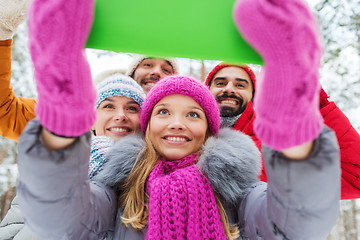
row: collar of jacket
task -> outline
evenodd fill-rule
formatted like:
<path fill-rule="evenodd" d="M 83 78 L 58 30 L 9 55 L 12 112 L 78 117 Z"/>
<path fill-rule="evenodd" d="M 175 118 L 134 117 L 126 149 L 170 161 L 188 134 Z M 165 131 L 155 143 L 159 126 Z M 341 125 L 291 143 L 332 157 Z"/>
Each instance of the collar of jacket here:
<path fill-rule="evenodd" d="M 218 192 L 224 201 L 234 204 L 243 197 L 249 187 L 258 181 L 258 177 L 261 169 L 261 159 L 260 152 L 251 138 L 238 131 L 236 131 L 226 128 L 221 129 L 216 137 L 209 137 L 203 147 L 202 152 L 197 165 L 202 172 L 207 176 L 215 191 Z M 101 172 L 93 178 L 93 181 L 99 181 L 109 186 L 113 187 L 126 179 L 134 165 L 138 154 L 142 151 L 144 144 L 144 137 L 139 134 L 137 135 L 129 135 L 117 141 L 107 154 L 108 159 Z"/>

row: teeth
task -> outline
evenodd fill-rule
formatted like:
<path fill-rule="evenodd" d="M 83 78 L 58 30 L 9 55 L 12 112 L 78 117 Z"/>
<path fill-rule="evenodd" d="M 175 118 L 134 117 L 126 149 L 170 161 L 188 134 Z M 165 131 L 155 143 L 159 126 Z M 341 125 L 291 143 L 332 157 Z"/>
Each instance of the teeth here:
<path fill-rule="evenodd" d="M 112 128 L 109 130 L 113 131 L 118 132 L 127 132 L 127 129 L 125 128 Z"/>
<path fill-rule="evenodd" d="M 176 137 L 167 137 L 166 139 L 170 141 L 177 142 L 186 142 L 187 141 L 186 138 Z"/>
<path fill-rule="evenodd" d="M 146 85 L 150 86 L 154 86 L 155 84 L 152 82 L 147 83 Z"/>
<path fill-rule="evenodd" d="M 230 100 L 224 100 L 220 102 L 223 104 L 231 104 L 236 105 L 236 101 Z"/>

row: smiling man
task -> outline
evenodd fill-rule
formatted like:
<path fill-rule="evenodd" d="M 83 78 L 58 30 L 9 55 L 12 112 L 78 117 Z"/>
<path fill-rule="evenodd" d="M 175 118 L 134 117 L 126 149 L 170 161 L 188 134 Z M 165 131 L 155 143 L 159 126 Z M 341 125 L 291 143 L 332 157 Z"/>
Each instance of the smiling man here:
<path fill-rule="evenodd" d="M 167 76 L 179 73 L 178 72 L 177 63 L 175 59 L 161 58 L 154 58 L 142 55 L 137 55 L 133 60 L 128 69 L 126 74 L 136 80 L 141 86 L 146 94 L 147 94 L 154 85 L 161 79 Z"/>
<path fill-rule="evenodd" d="M 210 86 L 210 90 L 214 97 L 215 96 L 221 111 L 221 116 L 226 117 L 235 117 L 239 115 L 244 111 L 246 107 L 248 102 L 252 99 L 253 95 L 253 84 L 250 76 L 244 68 L 235 66 L 231 66 L 224 68 L 220 69 L 214 76 L 212 80 Z"/>
<path fill-rule="evenodd" d="M 234 65 L 229 65 L 222 63 L 214 67 L 207 76 L 205 83 L 209 87 L 212 94 L 216 99 L 220 110 L 222 122 L 222 127 L 233 127 L 239 121 L 240 123 L 240 117 L 245 111 L 253 117 L 252 104 L 249 107 L 249 111 L 246 110 L 254 95 L 254 89 L 256 78 L 254 73 L 249 66 L 242 65 L 244 66 Z"/>
<path fill-rule="evenodd" d="M 208 86 L 212 94 L 216 99 L 220 110 L 222 127 L 228 127 L 241 132 L 251 137 L 261 151 L 262 144 L 255 134 L 253 128 L 255 116 L 252 100 L 256 90 L 256 76 L 250 67 L 246 65 L 235 65 L 220 63 L 213 68 L 207 76 L 204 83 Z M 334 102 L 328 100 L 329 97 L 325 91 L 321 88 L 319 103 L 319 109 L 326 125 L 334 130 L 336 134 L 340 148 L 341 156 L 342 180 L 342 191 L 341 199 L 352 199 L 360 197 L 360 181 L 359 177 L 360 167 L 359 159 L 360 153 L 358 146 L 360 145 L 360 136 L 350 123 L 348 119 L 336 105 Z M 260 180 L 267 181 L 264 167 L 260 176 Z"/>

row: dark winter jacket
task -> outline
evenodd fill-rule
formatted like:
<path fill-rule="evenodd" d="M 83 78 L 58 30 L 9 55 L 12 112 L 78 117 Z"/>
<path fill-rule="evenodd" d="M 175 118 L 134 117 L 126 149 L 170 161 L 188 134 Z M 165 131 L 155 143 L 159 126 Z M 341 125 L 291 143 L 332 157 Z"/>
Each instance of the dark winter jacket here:
<path fill-rule="evenodd" d="M 315 140 L 313 151 L 307 160 L 296 162 L 286 159 L 282 154 L 263 148 L 263 154 L 268 172 L 269 184 L 257 181 L 260 163 L 259 155 L 255 146 L 248 136 L 229 129 L 221 130 L 218 137 L 208 138 L 197 166 L 208 176 L 212 185 L 220 194 L 231 222 L 239 224 L 243 239 L 325 239 L 336 221 L 339 212 L 340 182 L 339 154 L 335 134 L 325 127 L 319 138 Z M 35 232 L 46 239 L 113 239 L 117 240 L 128 239 L 144 239 L 146 228 L 139 232 L 124 226 L 120 219 L 122 211 L 117 206 L 117 199 L 111 186 L 126 178 L 143 143 L 142 138 L 136 135 L 128 136 L 118 141 L 114 147 L 113 153 L 103 171 L 98 174 L 95 181 L 88 181 L 88 168 L 90 148 L 90 133 L 81 137 L 72 145 L 60 151 L 49 151 L 42 144 L 40 137 L 41 127 L 36 119 L 29 123 L 20 139 L 19 146 L 19 172 L 18 195 L 21 209 L 27 225 Z"/>

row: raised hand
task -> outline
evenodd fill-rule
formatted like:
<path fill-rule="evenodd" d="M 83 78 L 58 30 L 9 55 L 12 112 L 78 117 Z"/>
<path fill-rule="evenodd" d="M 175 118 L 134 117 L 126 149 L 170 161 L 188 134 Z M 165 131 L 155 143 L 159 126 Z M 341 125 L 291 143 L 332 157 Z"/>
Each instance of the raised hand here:
<path fill-rule="evenodd" d="M 28 4 L 30 0 L 0 0 L 0 40 L 4 40 L 13 38 L 14 33 L 19 25 L 20 24 L 26 19 L 26 15 Z"/>
<path fill-rule="evenodd" d="M 95 108 L 94 108 L 96 93 L 93 85 L 89 66 L 84 53 L 84 47 L 92 24 L 94 7 L 94 0 L 35 0 L 31 6 L 29 13 L 29 36 L 30 50 L 35 69 L 35 75 L 38 93 L 38 101 L 36 113 L 42 125 L 49 131 L 58 135 L 68 137 L 75 137 L 83 134 L 91 128 L 95 118 Z"/>
<path fill-rule="evenodd" d="M 259 82 L 255 95 L 255 109 L 257 117 L 254 124 L 255 133 L 264 143 L 274 149 L 279 150 L 301 144 L 312 140 L 318 136 L 322 128 L 322 118 L 319 112 L 319 96 L 320 86 L 318 78 L 322 48 L 320 43 L 317 22 L 305 3 L 301 0 L 238 0 L 234 7 L 234 19 L 240 33 L 262 56 L 265 62 L 263 75 Z"/>

